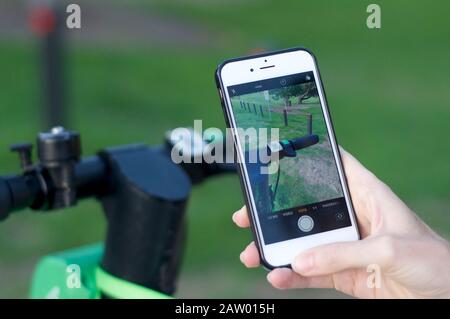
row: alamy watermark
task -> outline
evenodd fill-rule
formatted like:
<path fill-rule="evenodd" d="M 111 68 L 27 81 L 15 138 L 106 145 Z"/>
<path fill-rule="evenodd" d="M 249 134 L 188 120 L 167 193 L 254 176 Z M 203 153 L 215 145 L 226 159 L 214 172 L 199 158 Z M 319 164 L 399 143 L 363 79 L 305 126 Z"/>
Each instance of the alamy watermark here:
<path fill-rule="evenodd" d="M 81 9 L 80 5 L 76 4 L 68 4 L 66 8 L 66 13 L 70 14 L 66 17 L 66 24 L 67 28 L 72 29 L 81 29 Z"/>
<path fill-rule="evenodd" d="M 203 131 L 203 124 L 202 120 L 195 120 L 193 129 L 183 128 L 179 128 L 172 130 L 169 137 L 172 142 L 171 158 L 173 162 L 177 164 L 184 163 L 230 163 L 243 162 L 258 165 L 260 169 L 260 174 L 272 174 L 278 171 L 278 162 L 288 142 L 279 141 L 279 128 L 257 128 L 252 127 L 244 129 L 240 128 L 234 129 L 226 128 L 225 135 L 221 129 L 213 127 L 207 128 Z M 233 138 L 233 134 L 237 137 L 242 156 L 236 156 Z"/>
<path fill-rule="evenodd" d="M 67 288 L 72 289 L 76 289 L 81 288 L 81 270 L 79 265 L 77 264 L 71 264 L 66 267 L 66 271 L 68 274 L 66 280 L 66 284 Z"/>
<path fill-rule="evenodd" d="M 66 25 L 68 29 L 81 29 L 81 8 L 79 4 L 72 3 L 72 4 L 67 5 L 66 9 L 66 13 L 68 13 L 66 20 Z M 369 4 L 366 9 L 366 11 L 369 15 L 366 20 L 367 28 L 372 29 L 381 29 L 381 9 L 380 5 L 376 4 Z"/>
<path fill-rule="evenodd" d="M 381 27 L 381 9 L 380 5 L 376 4 L 369 4 L 367 7 L 366 12 L 371 14 L 367 17 L 366 24 L 369 29 L 380 29 Z"/>

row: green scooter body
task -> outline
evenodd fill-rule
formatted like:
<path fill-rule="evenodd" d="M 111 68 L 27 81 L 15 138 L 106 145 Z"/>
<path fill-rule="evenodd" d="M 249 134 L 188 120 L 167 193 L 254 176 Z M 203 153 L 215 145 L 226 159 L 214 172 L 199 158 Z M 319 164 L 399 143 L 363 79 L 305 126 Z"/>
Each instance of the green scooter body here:
<path fill-rule="evenodd" d="M 103 244 L 100 243 L 81 247 L 46 256 L 40 260 L 36 267 L 33 275 L 31 288 L 30 297 L 34 299 L 94 299 L 99 297 L 99 292 L 96 284 L 95 271 L 99 264 L 103 254 Z"/>
<path fill-rule="evenodd" d="M 162 299 L 171 298 L 170 296 L 124 280 L 107 273 L 99 267 L 103 254 L 103 243 L 98 243 L 53 254 L 42 258 L 37 265 L 33 275 L 30 297 L 34 299 L 96 299 L 101 297 L 100 290 L 112 298 L 129 299 Z"/>

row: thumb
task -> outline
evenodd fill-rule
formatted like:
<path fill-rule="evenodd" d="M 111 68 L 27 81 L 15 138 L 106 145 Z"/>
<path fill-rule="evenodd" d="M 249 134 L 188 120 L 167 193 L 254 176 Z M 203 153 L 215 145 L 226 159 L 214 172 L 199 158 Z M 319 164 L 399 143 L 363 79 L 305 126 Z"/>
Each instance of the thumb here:
<path fill-rule="evenodd" d="M 292 263 L 293 270 L 299 274 L 305 276 L 316 276 L 333 274 L 344 270 L 356 268 L 364 268 L 371 264 L 375 264 L 385 269 L 391 263 L 394 258 L 394 241 L 391 237 L 385 236 L 378 237 L 368 237 L 363 240 L 352 242 L 345 242 L 325 245 L 316 247 L 308 250 L 298 255 Z"/>

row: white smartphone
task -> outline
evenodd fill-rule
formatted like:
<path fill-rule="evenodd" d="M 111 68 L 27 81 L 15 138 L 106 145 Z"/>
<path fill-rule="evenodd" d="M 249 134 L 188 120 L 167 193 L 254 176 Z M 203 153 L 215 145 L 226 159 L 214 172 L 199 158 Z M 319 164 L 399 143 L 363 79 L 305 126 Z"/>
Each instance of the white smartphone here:
<path fill-rule="evenodd" d="M 289 267 L 296 255 L 311 247 L 328 243 L 359 240 L 359 234 L 342 164 L 316 60 L 311 52 L 303 48 L 295 48 L 286 50 L 227 60 L 216 69 L 216 81 L 227 123 L 232 130 L 239 166 L 239 174 L 257 247 L 263 264 L 266 268 Z"/>

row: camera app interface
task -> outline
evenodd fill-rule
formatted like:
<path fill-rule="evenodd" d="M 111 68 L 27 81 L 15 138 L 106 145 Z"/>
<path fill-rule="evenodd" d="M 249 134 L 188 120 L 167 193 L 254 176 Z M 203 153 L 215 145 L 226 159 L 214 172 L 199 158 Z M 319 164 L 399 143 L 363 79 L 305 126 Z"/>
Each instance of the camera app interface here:
<path fill-rule="evenodd" d="M 227 88 L 231 99 L 234 116 L 245 159 L 245 164 L 263 235 L 265 244 L 269 244 L 336 229 L 351 226 L 351 224 L 330 142 L 313 72 L 306 72 L 282 77 L 231 86 Z M 278 141 L 270 137 L 267 142 L 262 141 L 260 132 L 271 133 L 271 128 L 278 128 Z M 263 149 L 272 156 L 269 160 L 249 155 L 258 153 Z M 249 134 L 256 130 L 259 134 Z"/>

